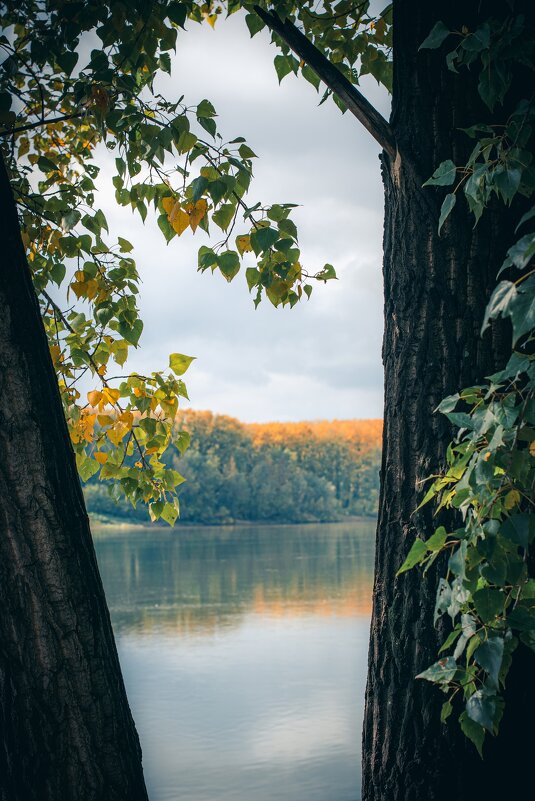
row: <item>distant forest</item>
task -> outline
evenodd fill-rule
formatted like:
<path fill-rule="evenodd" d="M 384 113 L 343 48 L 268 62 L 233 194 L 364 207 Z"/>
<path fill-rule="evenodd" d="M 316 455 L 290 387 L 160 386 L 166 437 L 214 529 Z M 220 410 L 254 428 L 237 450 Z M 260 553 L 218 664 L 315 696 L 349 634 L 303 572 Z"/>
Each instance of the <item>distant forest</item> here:
<path fill-rule="evenodd" d="M 181 521 L 207 524 L 220 524 L 241 521 L 259 521 L 283 523 L 336 521 L 351 516 L 373 516 L 377 512 L 382 425 L 382 420 L 353 420 L 288 423 L 244 424 L 233 418 L 208 412 L 187 412 L 182 415 L 179 425 L 191 433 L 191 445 L 182 457 L 177 450 L 170 464 L 187 479 L 180 489 Z M 102 483 L 91 480 L 84 488 L 89 513 L 102 519 L 147 522 L 148 512 L 142 504 L 135 508 L 124 502 L 116 503 Z"/>

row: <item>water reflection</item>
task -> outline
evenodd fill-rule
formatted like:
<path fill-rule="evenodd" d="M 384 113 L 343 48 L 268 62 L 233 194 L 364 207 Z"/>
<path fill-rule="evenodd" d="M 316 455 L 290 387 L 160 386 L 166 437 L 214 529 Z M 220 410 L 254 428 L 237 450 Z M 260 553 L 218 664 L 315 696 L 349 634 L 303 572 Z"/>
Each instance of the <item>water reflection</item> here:
<path fill-rule="evenodd" d="M 359 754 L 373 560 L 373 522 L 354 524 L 186 529 L 173 532 L 161 528 L 95 531 L 97 552 L 116 634 L 127 688 L 143 746 L 145 770 L 152 801 L 358 801 L 360 779 Z"/>

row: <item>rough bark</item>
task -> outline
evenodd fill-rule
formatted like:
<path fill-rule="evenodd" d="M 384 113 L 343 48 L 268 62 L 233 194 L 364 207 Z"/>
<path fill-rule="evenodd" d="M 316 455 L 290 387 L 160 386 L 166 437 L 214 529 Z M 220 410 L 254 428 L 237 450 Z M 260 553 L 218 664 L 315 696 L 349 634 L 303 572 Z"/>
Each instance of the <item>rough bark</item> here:
<path fill-rule="evenodd" d="M 480 339 L 479 332 L 484 311 L 507 247 L 514 239 L 515 210 L 489 210 L 474 229 L 466 205 L 460 200 L 439 238 L 437 231 L 440 204 L 446 191 L 421 188 L 440 161 L 449 158 L 462 165 L 473 143 L 458 129 L 490 118 L 477 97 L 476 78 L 465 71 L 460 77 L 446 69 L 445 51 L 417 50 L 437 20 L 456 30 L 489 17 L 501 4 L 468 2 L 394 0 L 394 87 L 391 126 L 400 151 L 397 159 L 382 158 L 386 198 L 384 244 L 385 332 L 384 336 L 385 402 L 381 498 L 376 551 L 376 568 L 363 745 L 363 801 L 458 801 L 479 796 L 488 800 L 506 797 L 503 791 L 520 790 L 528 775 L 529 760 L 521 765 L 528 748 L 510 735 L 524 722 L 526 732 L 534 711 L 533 679 L 525 684 L 519 675 L 533 669 L 533 658 L 522 652 L 509 683 L 512 688 L 500 737 L 489 745 L 483 764 L 456 724 L 441 725 L 438 718 L 443 697 L 436 688 L 413 677 L 434 662 L 441 639 L 432 624 L 438 572 L 410 571 L 397 579 L 395 575 L 417 534 L 431 534 L 436 524 L 428 511 L 413 514 L 422 496 L 420 481 L 440 468 L 451 433 L 445 417 L 432 413 L 443 397 L 479 381 L 500 367 L 511 348 L 507 330 L 495 328 Z"/>
<path fill-rule="evenodd" d="M 140 747 L 127 701 L 82 494 L 54 372 L 20 236 L 15 206 L 4 165 L 0 158 L 0 241 L 3 247 L 0 262 L 0 797 L 4 801 L 147 801 L 142 771 Z"/>

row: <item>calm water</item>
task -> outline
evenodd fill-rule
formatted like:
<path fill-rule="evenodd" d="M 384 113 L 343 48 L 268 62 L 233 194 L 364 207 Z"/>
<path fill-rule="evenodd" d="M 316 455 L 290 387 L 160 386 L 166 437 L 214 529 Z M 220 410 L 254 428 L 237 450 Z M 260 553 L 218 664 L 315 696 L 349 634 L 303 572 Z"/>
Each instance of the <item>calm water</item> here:
<path fill-rule="evenodd" d="M 95 530 L 97 553 L 112 617 L 127 690 L 143 748 L 145 773 L 151 801 L 360 801 L 360 745 L 373 563 L 374 522 L 327 525 L 211 528 Z"/>

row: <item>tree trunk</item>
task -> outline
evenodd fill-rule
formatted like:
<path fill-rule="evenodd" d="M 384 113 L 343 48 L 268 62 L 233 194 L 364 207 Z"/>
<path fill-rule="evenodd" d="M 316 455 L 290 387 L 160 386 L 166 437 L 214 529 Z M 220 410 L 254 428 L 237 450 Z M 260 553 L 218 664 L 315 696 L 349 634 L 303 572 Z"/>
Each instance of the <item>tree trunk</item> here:
<path fill-rule="evenodd" d="M 98 570 L 83 498 L 61 404 L 59 392 L 21 240 L 16 210 L 4 165 L 0 157 L 1 234 L 2 250 L 0 265 L 0 780 L 1 801 L 146 801 L 140 747 L 124 689 L 109 616 Z"/>
<path fill-rule="evenodd" d="M 437 231 L 440 204 L 446 191 L 421 187 L 441 161 L 448 158 L 463 165 L 473 144 L 459 128 L 490 119 L 477 94 L 477 70 L 457 75 L 446 68 L 445 49 L 417 51 L 437 20 L 443 20 L 450 29 L 473 28 L 501 6 L 493 3 L 407 0 L 394 0 L 394 85 L 391 123 L 401 156 L 395 162 L 383 156 L 383 175 L 386 193 L 384 247 L 385 330 L 383 352 L 385 375 L 384 441 L 373 610 L 363 744 L 363 801 L 432 801 L 511 798 L 528 775 L 527 742 L 511 735 L 524 719 L 526 733 L 534 713 L 533 677 L 527 685 L 513 675 L 508 683 L 511 690 L 500 736 L 487 744 L 483 763 L 454 720 L 440 725 L 441 692 L 428 683 L 413 678 L 435 661 L 442 637 L 432 628 L 438 569 L 423 576 L 421 569 L 395 576 L 417 534 L 430 535 L 436 526 L 428 509 L 413 514 L 422 497 L 421 480 L 440 469 L 452 432 L 445 417 L 432 413 L 442 398 L 479 381 L 502 365 L 512 344 L 508 330 L 495 327 L 482 338 L 479 334 L 483 313 L 507 247 L 513 242 L 518 210 L 490 209 L 475 228 L 464 200 L 459 199 L 439 238 Z M 534 674 L 533 654 L 517 653 L 515 671 Z"/>

